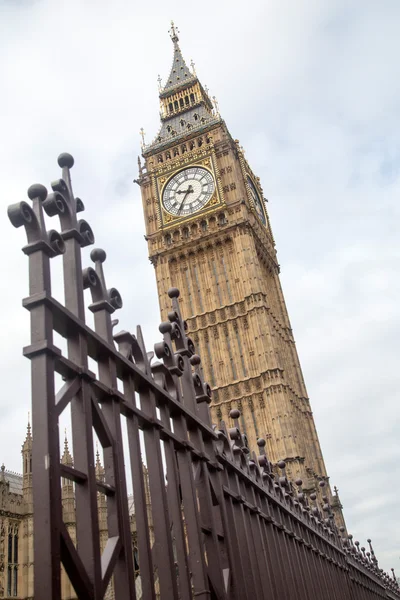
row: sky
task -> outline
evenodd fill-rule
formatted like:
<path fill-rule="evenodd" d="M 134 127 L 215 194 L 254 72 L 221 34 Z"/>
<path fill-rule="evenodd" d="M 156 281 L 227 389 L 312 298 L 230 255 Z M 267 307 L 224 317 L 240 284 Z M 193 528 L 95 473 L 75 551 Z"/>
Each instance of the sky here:
<path fill-rule="evenodd" d="M 47 186 L 60 175 L 56 157 L 65 150 L 74 156 L 73 189 L 86 205 L 85 216 L 95 232 L 96 244 L 107 251 L 106 274 L 108 286 L 118 287 L 125 305 L 118 315 L 121 328 L 132 330 L 141 323 L 149 349 L 158 339 L 159 314 L 153 266 L 148 262 L 139 186 L 135 185 L 141 126 L 150 142 L 159 128 L 158 74 L 165 80 L 172 64 L 172 44 L 167 32 L 172 18 L 180 29 L 180 45 L 188 64 L 193 57 L 199 78 L 218 99 L 220 111 L 234 137 L 240 140 L 252 169 L 261 179 L 277 246 L 283 288 L 331 484 L 338 486 L 348 528 L 362 544 L 370 536 L 382 567 L 400 569 L 400 525 L 397 506 L 400 489 L 399 400 L 399 308 L 400 79 L 398 75 L 400 5 L 397 0 L 323 0 L 261 0 L 190 3 L 182 1 L 140 3 L 127 0 L 0 0 L 0 172 L 1 332 L 0 458 L 10 470 L 21 472 L 20 448 L 25 435 L 30 399 L 29 362 L 22 357 L 22 347 L 29 343 L 29 319 L 20 302 L 28 294 L 27 257 L 20 251 L 25 239 L 24 231 L 13 229 L 6 215 L 7 205 L 26 199 L 27 187 L 37 181 Z M 61 265 L 58 258 L 51 265 L 55 274 L 54 296 L 62 300 L 62 288 L 56 274 Z"/>

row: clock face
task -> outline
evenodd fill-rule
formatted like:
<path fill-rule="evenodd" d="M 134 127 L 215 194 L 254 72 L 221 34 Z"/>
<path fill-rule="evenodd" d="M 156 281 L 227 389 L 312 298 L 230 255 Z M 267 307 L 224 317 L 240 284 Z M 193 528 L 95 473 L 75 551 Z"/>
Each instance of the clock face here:
<path fill-rule="evenodd" d="M 177 216 L 188 216 L 200 210 L 206 205 L 213 195 L 215 188 L 215 183 L 212 175 L 206 168 L 194 166 L 180 171 L 173 176 L 167 183 L 163 191 L 162 198 L 162 202 L 165 209 L 171 214 Z"/>
<path fill-rule="evenodd" d="M 247 180 L 252 198 L 254 202 L 257 212 L 264 225 L 266 225 L 266 221 L 263 203 L 255 186 L 253 182 L 250 177 L 247 177 Z"/>

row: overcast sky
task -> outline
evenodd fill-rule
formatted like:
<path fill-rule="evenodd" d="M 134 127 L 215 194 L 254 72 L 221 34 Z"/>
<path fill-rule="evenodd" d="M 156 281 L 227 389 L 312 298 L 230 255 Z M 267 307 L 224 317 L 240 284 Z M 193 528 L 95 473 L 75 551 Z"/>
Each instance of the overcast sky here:
<path fill-rule="evenodd" d="M 188 63 L 193 57 L 200 79 L 218 99 L 221 113 L 234 137 L 239 139 L 266 195 L 282 273 L 282 283 L 331 483 L 338 485 L 348 527 L 363 544 L 370 535 L 383 568 L 400 568 L 398 500 L 400 491 L 399 402 L 399 242 L 400 150 L 399 143 L 400 81 L 398 64 L 400 4 L 397 0 L 296 0 L 226 1 L 193 3 L 178 1 L 141 3 L 130 0 L 35 0 L 0 0 L 0 194 L 2 206 L 0 228 L 2 304 L 0 459 L 10 469 L 21 471 L 20 449 L 24 437 L 30 400 L 29 362 L 21 357 L 21 348 L 29 343 L 29 319 L 20 302 L 28 294 L 27 259 L 20 251 L 26 236 L 13 228 L 6 217 L 6 205 L 25 199 L 28 186 L 36 181 L 47 185 L 58 176 L 57 155 L 64 150 L 74 155 L 73 188 L 86 204 L 85 217 L 94 229 L 97 245 L 107 249 L 107 283 L 120 289 L 125 305 L 119 316 L 121 328 L 132 329 L 142 323 L 149 348 L 158 338 L 158 306 L 153 268 L 148 261 L 139 188 L 135 184 L 140 127 L 144 127 L 149 141 L 156 135 L 159 124 L 157 75 L 167 78 L 172 60 L 172 44 L 167 32 L 172 17 L 181 31 L 180 44 Z M 61 299 L 61 286 L 55 285 L 54 294 Z"/>

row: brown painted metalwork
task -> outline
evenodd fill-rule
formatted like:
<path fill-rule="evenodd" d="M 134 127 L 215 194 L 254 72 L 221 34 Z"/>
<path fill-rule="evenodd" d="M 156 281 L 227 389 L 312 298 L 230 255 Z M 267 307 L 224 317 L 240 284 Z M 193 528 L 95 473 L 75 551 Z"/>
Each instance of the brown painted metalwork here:
<path fill-rule="evenodd" d="M 96 248 L 90 255 L 95 267 L 82 268 L 81 248 L 95 243 L 90 225 L 76 215 L 85 209 L 81 200 L 73 195 L 70 174 L 74 161 L 70 154 L 61 154 L 58 161 L 63 177 L 52 184 L 52 194 L 38 183 L 27 190 L 32 204 L 23 202 L 10 206 L 7 213 L 14 227 L 25 226 L 28 241 L 23 250 L 29 259 L 29 296 L 22 302 L 31 315 L 31 344 L 23 350 L 32 365 L 33 477 L 34 513 L 34 592 L 37 599 L 61 600 L 60 567 L 62 563 L 79 598 L 87 600 L 102 600 L 112 579 L 116 600 L 143 598 L 215 600 L 298 599 L 366 600 L 380 598 L 400 599 L 400 591 L 395 579 L 380 571 L 372 546 L 368 552 L 349 536 L 343 539 L 335 524 L 328 500 L 321 489 L 322 509 L 315 493 L 306 498 L 300 480 L 289 482 L 283 460 L 273 467 L 265 453 L 265 440 L 258 440 L 258 452 L 251 452 L 239 427 L 239 410 L 230 413 L 233 424 L 212 425 L 208 408 L 212 390 L 203 380 L 201 365 L 180 313 L 178 289 L 169 290 L 172 306 L 166 322 L 160 324 L 162 339 L 155 347 L 156 363 L 146 350 L 139 326 L 135 335 L 123 330 L 113 335 L 112 313 L 123 305 L 117 289 L 107 288 L 103 269 L 106 253 Z M 121 422 L 126 420 L 137 529 L 137 543 L 140 583 L 134 569 Z M 60 477 L 75 482 L 76 508 L 76 542 L 72 540 L 62 518 Z M 60 416 L 68 405 L 71 409 L 74 467 L 60 464 L 58 424 Z M 61 254 L 66 303 L 60 304 L 51 294 L 50 260 Z M 107 496 L 108 541 L 101 554 L 97 500 L 98 491 Z M 105 476 L 101 481 L 96 479 L 93 430 L 103 447 Z M 94 329 L 85 324 L 85 291 L 90 289 Z M 146 505 L 143 462 L 146 466 L 151 499 L 151 532 Z M 60 232 L 46 229 L 44 212 L 49 217 L 59 217 Z M 54 345 L 54 331 L 68 342 L 65 354 Z M 55 389 L 56 373 L 65 381 L 60 391 Z M 89 358 L 97 363 L 98 375 L 89 369 Z"/>

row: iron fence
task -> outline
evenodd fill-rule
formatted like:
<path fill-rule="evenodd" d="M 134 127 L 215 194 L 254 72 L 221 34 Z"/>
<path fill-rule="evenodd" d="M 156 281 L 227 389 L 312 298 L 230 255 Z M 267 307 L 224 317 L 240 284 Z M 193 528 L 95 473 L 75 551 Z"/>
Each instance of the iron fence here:
<path fill-rule="evenodd" d="M 94 234 L 86 221 L 78 219 L 78 213 L 84 210 L 83 202 L 73 194 L 70 173 L 74 160 L 70 154 L 59 155 L 62 178 L 52 183 L 52 193 L 38 183 L 27 190 L 31 205 L 24 201 L 9 207 L 8 216 L 15 227 L 25 226 L 28 241 L 23 250 L 29 259 L 29 295 L 23 302 L 31 317 L 31 343 L 23 352 L 31 360 L 32 386 L 34 536 L 34 598 L 61 600 L 60 566 L 64 567 L 78 597 L 87 600 L 103 600 L 111 581 L 116 598 L 223 600 L 288 599 L 366 600 L 380 598 L 400 599 L 400 590 L 394 579 L 381 571 L 371 546 L 368 551 L 338 530 L 326 496 L 321 510 L 315 493 L 306 498 L 300 481 L 288 481 L 283 460 L 273 467 L 265 453 L 265 440 L 259 439 L 257 452 L 248 448 L 239 426 L 239 410 L 231 410 L 231 424 L 212 425 L 208 408 L 212 390 L 203 379 L 201 363 L 180 312 L 177 289 L 168 290 L 172 305 L 166 322 L 160 324 L 161 341 L 154 346 L 157 362 L 146 349 L 139 326 L 135 335 L 125 331 L 113 333 L 112 313 L 123 305 L 118 290 L 107 287 L 104 272 L 105 252 L 99 248 L 90 252 L 94 267 L 82 268 L 82 248 L 94 243 Z M 128 506 L 122 427 L 123 419 L 126 423 L 137 532 L 134 566 Z M 61 477 L 75 483 L 76 539 L 72 539 L 62 518 Z M 59 418 L 68 406 L 71 412 L 74 465 L 60 464 Z M 50 260 L 62 254 L 65 302 L 60 304 L 52 295 Z M 108 540 L 102 552 L 99 538 L 98 491 L 106 495 Z M 93 445 L 94 432 L 101 444 L 104 457 L 104 477 L 97 478 Z M 94 329 L 85 324 L 85 290 L 90 290 Z M 59 217 L 60 231 L 46 229 L 45 217 Z M 67 351 L 63 353 L 54 343 L 55 332 L 65 338 Z M 151 528 L 146 503 L 146 483 L 151 496 Z M 63 378 L 62 388 L 56 391 L 56 373 Z M 98 374 L 89 368 L 89 358 L 96 362 Z"/>

